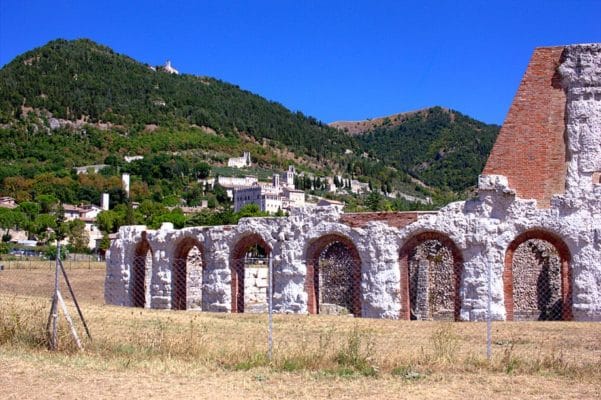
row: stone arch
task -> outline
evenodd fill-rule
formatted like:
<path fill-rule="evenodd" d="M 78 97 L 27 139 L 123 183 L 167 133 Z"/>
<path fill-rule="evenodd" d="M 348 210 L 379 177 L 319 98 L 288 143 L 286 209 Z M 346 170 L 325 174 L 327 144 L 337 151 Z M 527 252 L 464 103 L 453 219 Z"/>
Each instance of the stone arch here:
<path fill-rule="evenodd" d="M 150 282 L 152 271 L 152 250 L 146 236 L 146 232 L 142 232 L 142 237 L 135 247 L 133 261 L 131 268 L 130 287 L 130 304 L 134 307 L 150 307 Z"/>
<path fill-rule="evenodd" d="M 401 319 L 449 319 L 460 320 L 461 303 L 460 292 L 461 279 L 463 271 L 463 256 L 456 244 L 446 234 L 436 231 L 427 231 L 415 235 L 405 242 L 400 251 L 400 273 Z M 449 306 L 453 310 L 448 310 Z"/>
<path fill-rule="evenodd" d="M 310 314 L 317 314 L 321 312 L 322 300 L 326 300 L 336 308 L 340 307 L 344 308 L 354 316 L 360 317 L 362 308 L 361 289 L 361 258 L 355 245 L 351 239 L 341 234 L 331 232 L 312 241 L 309 245 L 306 252 L 307 272 L 305 280 L 305 289 L 308 295 L 307 309 Z M 330 252 L 333 260 L 336 264 L 328 272 L 320 262 L 324 258 L 328 258 Z"/>
<path fill-rule="evenodd" d="M 191 237 L 185 237 L 180 240 L 175 249 L 171 271 L 171 308 L 177 310 L 185 310 L 189 309 L 202 310 L 202 292 L 205 261 L 204 257 L 205 255 L 204 248 L 197 238 Z"/>
<path fill-rule="evenodd" d="M 267 279 L 267 263 L 271 255 L 272 248 L 263 238 L 259 233 L 248 233 L 239 238 L 233 248 L 230 258 L 231 280 L 231 313 L 238 313 L 248 312 L 253 310 L 260 311 L 266 307 L 267 301 L 266 285 Z M 252 268 L 262 275 L 255 277 L 258 282 L 260 280 L 264 282 L 258 286 L 252 286 L 257 290 L 252 292 L 246 289 L 246 285 L 249 260 L 256 262 L 261 262 L 261 265 L 256 265 Z M 258 306 L 247 309 L 247 303 L 255 303 L 255 299 Z M 257 251 L 261 257 L 252 257 L 258 254 L 248 255 Z M 251 301 L 249 295 L 254 297 Z"/>
<path fill-rule="evenodd" d="M 559 236 L 543 229 L 535 228 L 526 231 L 517 236 L 509 245 L 505 254 L 503 278 L 506 313 L 507 320 L 522 319 L 529 319 L 546 320 L 551 319 L 572 320 L 572 295 L 570 262 L 571 258 L 569 248 Z M 523 245 L 529 245 L 538 259 L 537 265 L 528 265 L 528 269 L 514 265 L 518 253 Z M 541 242 L 548 242 L 557 253 L 550 255 L 540 253 Z M 532 297 L 536 303 L 536 307 L 528 307 L 527 303 L 532 303 Z M 516 278 L 524 287 L 516 287 Z M 533 291 L 532 280 L 536 280 Z M 550 261 L 550 257 L 554 257 L 556 261 Z M 555 268 L 549 264 L 556 264 Z"/>

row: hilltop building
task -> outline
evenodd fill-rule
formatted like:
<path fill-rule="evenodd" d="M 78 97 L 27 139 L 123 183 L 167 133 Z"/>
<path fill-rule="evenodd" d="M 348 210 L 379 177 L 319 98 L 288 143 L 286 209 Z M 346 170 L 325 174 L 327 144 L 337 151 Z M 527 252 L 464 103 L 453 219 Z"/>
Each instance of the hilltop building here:
<path fill-rule="evenodd" d="M 252 164 L 251 159 L 250 152 L 244 152 L 242 157 L 233 158 L 229 158 L 228 161 L 228 167 L 241 168 L 247 168 L 251 166 Z"/>
<path fill-rule="evenodd" d="M 173 67 L 172 68 L 171 61 L 169 60 L 167 60 L 163 68 L 164 71 L 169 73 L 179 75 L 179 71 Z"/>

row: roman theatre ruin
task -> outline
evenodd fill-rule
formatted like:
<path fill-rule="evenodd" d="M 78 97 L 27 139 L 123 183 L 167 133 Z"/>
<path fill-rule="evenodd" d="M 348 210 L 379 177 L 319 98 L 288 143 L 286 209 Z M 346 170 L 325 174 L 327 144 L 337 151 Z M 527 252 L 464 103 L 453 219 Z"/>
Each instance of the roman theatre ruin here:
<path fill-rule="evenodd" d="M 486 316 L 491 271 L 492 316 L 500 320 L 601 320 L 601 44 L 536 48 L 478 184 L 477 198 L 453 203 L 435 212 L 343 213 L 334 207 L 299 208 L 282 218 L 246 218 L 234 226 L 194 227 L 176 230 L 169 223 L 154 231 L 142 226 L 122 226 L 107 255 L 105 298 L 107 304 L 160 309 L 195 310 L 218 312 L 265 312 L 268 263 L 273 265 L 273 306 L 275 312 L 308 314 L 329 313 L 375 318 L 481 320 Z"/>

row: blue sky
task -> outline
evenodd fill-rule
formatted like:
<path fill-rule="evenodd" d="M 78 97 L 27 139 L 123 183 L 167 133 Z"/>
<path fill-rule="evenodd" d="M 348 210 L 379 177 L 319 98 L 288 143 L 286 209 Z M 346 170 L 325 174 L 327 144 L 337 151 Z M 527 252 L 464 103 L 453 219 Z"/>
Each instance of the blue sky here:
<path fill-rule="evenodd" d="M 168 59 L 182 72 L 219 78 L 323 121 L 366 119 L 436 105 L 449 107 L 486 122 L 502 124 L 534 47 L 580 43 L 601 42 L 601 0 L 587 1 L 443 1 L 290 1 L 284 0 L 262 1 L 114 1 L 54 0 L 50 1 L 0 0 L 0 65 L 4 65 L 19 54 L 57 38 L 89 38 L 150 65 L 162 64 Z"/>

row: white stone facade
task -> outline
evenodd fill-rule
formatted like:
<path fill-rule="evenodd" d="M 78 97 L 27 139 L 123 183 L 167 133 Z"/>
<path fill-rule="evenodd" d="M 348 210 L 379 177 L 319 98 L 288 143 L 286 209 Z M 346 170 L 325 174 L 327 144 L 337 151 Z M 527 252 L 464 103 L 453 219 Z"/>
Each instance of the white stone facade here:
<path fill-rule="evenodd" d="M 238 211 L 247 204 L 255 204 L 259 206 L 260 211 L 265 211 L 274 214 L 279 211 L 289 210 L 294 207 L 300 207 L 305 205 L 305 194 L 303 190 L 294 190 L 294 183 L 291 188 L 286 181 L 282 186 L 279 182 L 283 175 L 274 174 L 272 178 L 272 185 L 257 182 L 247 187 L 236 187 L 233 189 L 234 211 Z"/>
<path fill-rule="evenodd" d="M 203 254 L 202 311 L 234 311 L 233 263 L 236 249 L 251 237 L 258 237 L 270 252 L 274 269 L 274 307 L 277 312 L 296 313 L 311 313 L 311 294 L 308 288 L 311 252 L 314 245 L 325 238 L 340 237 L 352 243 L 360 260 L 360 316 L 378 318 L 402 318 L 407 295 L 403 288 L 403 269 L 401 259 L 404 247 L 415 238 L 425 234 L 442 235 L 455 245 L 461 260 L 461 271 L 459 279 L 457 320 L 483 320 L 487 312 L 488 270 L 491 269 L 492 311 L 494 319 L 506 319 L 510 313 L 508 307 L 506 275 L 509 250 L 518 238 L 538 231 L 560 242 L 568 273 L 564 278 L 569 306 L 568 319 L 601 321 L 601 185 L 594 178 L 601 169 L 601 44 L 566 46 L 564 60 L 559 69 L 567 96 L 566 111 L 566 148 L 568 164 L 565 193 L 554 196 L 550 208 L 538 208 L 536 200 L 519 198 L 502 175 L 480 176 L 477 199 L 452 203 L 437 212 L 419 215 L 413 222 L 396 227 L 375 218 L 358 227 L 348 223 L 335 207 L 300 208 L 292 211 L 290 217 L 242 219 L 237 226 L 198 227 L 175 230 L 167 224 L 157 231 L 148 230 L 143 226 L 122 227 L 107 256 L 105 299 L 108 304 L 131 306 L 130 279 L 136 245 L 145 237 L 152 251 L 151 284 L 147 287 L 150 308 L 171 308 L 171 284 L 172 262 L 183 240 L 193 240 L 200 244 Z"/>
<path fill-rule="evenodd" d="M 246 168 L 251 166 L 252 164 L 250 153 L 251 152 L 244 152 L 242 157 L 229 158 L 228 161 L 228 167 L 241 168 Z"/>

